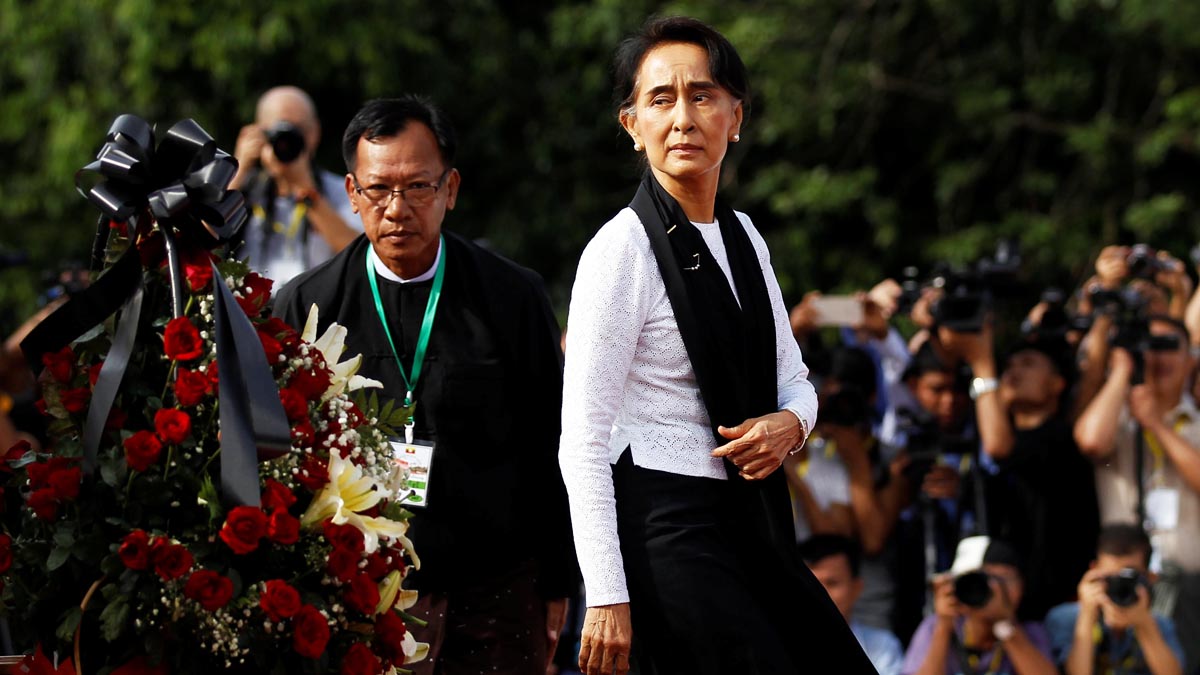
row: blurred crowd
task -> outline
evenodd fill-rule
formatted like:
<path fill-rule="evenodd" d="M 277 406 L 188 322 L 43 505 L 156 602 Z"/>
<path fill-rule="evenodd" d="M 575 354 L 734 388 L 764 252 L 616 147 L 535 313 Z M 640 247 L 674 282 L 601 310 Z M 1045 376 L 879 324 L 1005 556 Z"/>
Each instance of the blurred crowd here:
<path fill-rule="evenodd" d="M 785 462 L 801 555 L 827 587 L 883 675 L 895 673 L 1200 673 L 1200 392 L 1200 301 L 1183 261 L 1145 246 L 1108 246 L 1098 255 L 1093 276 L 1072 293 L 1049 289 L 1017 326 L 1000 323 L 997 307 L 1015 286 L 1019 256 L 1003 244 L 994 255 L 962 268 L 942 267 L 923 279 L 888 280 L 848 297 L 809 293 L 791 312 L 792 325 L 821 395 L 820 420 L 805 452 Z"/>

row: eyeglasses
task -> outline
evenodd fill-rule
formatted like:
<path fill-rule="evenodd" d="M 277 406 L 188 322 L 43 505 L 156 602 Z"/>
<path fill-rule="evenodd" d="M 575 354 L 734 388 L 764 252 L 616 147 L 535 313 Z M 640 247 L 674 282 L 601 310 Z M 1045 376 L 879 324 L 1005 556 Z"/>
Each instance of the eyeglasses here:
<path fill-rule="evenodd" d="M 375 185 L 364 187 L 359 184 L 357 177 L 352 174 L 356 193 L 363 197 L 376 208 L 387 208 L 395 196 L 399 195 L 405 203 L 412 207 L 422 207 L 427 206 L 433 202 L 437 192 L 445 183 L 451 169 L 446 169 L 436 183 L 415 183 L 401 189 L 395 189 L 385 185 Z"/>

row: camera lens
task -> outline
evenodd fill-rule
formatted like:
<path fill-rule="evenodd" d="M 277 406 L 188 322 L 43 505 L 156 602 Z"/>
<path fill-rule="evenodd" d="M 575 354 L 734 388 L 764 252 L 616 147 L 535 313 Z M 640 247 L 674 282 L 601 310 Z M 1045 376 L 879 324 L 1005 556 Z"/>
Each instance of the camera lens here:
<path fill-rule="evenodd" d="M 954 584 L 954 592 L 957 599 L 969 607 L 976 609 L 986 606 L 991 599 L 993 594 L 987 573 L 981 572 L 969 572 L 958 577 Z"/>
<path fill-rule="evenodd" d="M 1141 573 L 1131 568 L 1125 568 L 1119 572 L 1106 578 L 1106 593 L 1113 603 L 1121 607 L 1129 607 L 1134 605 L 1138 602 L 1137 588 L 1142 582 Z"/>
<path fill-rule="evenodd" d="M 281 162 L 286 164 L 295 161 L 303 152 L 305 148 L 305 141 L 303 135 L 295 125 L 287 122 L 278 122 L 265 132 L 277 159 Z"/>

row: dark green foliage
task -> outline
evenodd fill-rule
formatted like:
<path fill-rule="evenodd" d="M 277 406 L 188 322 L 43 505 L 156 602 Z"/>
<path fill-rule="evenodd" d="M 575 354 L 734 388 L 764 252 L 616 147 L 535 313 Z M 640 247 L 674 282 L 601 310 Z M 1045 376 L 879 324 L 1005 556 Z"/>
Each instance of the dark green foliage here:
<path fill-rule="evenodd" d="M 1146 241 L 1182 255 L 1194 240 L 1200 87 L 1200 4 L 1165 0 L 998 0 L 976 3 L 941 0 L 787 0 L 739 3 L 700 0 L 663 6 L 644 0 L 525 3 L 465 0 L 448 3 L 314 0 L 286 4 L 259 0 L 192 3 L 143 0 L 0 0 L 0 186 L 0 245 L 31 250 L 37 272 L 86 255 L 95 215 L 72 190 L 73 172 L 90 159 L 109 120 L 126 110 L 166 124 L 191 115 L 230 150 L 259 93 L 274 84 L 297 83 L 315 95 L 325 124 L 321 164 L 340 172 L 339 131 L 364 99 L 410 91 L 429 93 L 447 109 L 461 131 L 463 189 L 449 228 L 489 240 L 497 249 L 544 274 L 562 311 L 582 245 L 631 196 L 640 168 L 612 110 L 608 63 L 619 40 L 655 11 L 689 13 L 716 24 L 738 46 L 751 71 L 755 98 L 748 123 L 723 172 L 726 191 L 737 207 L 750 213 L 772 246 L 775 269 L 790 302 L 808 289 L 847 290 L 937 259 L 969 260 L 990 249 L 999 236 L 1018 236 L 1024 244 L 1031 287 L 1081 281 L 1089 260 L 1104 243 Z M 18 270 L 0 274 L 0 322 L 30 312 L 40 275 Z"/>

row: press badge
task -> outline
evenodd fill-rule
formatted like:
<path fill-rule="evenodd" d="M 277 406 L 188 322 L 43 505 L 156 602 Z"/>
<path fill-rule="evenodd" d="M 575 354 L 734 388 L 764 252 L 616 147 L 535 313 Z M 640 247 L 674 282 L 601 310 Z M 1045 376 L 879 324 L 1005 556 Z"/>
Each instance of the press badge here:
<path fill-rule="evenodd" d="M 1155 488 L 1146 493 L 1144 505 L 1147 518 L 1150 522 L 1152 530 L 1159 531 L 1174 530 L 1178 524 L 1180 505 L 1180 494 L 1178 490 L 1169 488 Z"/>
<path fill-rule="evenodd" d="M 394 453 L 394 461 L 409 472 L 407 482 L 398 492 L 397 497 L 400 504 L 409 507 L 425 507 L 428 502 L 428 488 L 430 480 L 432 459 L 434 450 L 434 444 L 419 441 L 407 442 L 391 440 Z"/>

